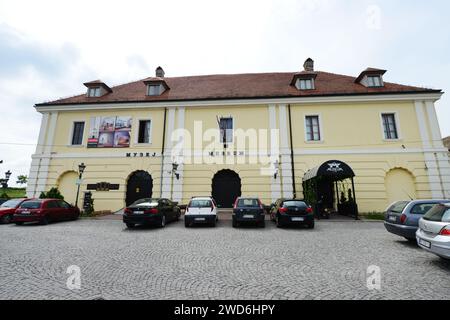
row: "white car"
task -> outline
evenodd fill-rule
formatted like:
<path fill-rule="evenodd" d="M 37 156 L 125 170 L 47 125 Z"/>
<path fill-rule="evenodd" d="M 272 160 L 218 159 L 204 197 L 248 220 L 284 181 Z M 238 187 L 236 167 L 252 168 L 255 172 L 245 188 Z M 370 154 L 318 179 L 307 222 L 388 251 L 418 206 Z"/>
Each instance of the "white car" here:
<path fill-rule="evenodd" d="M 423 218 L 420 219 L 419 224 L 419 228 L 416 233 L 417 242 L 420 247 L 445 259 L 450 259 L 450 203 L 438 204 L 425 214 Z"/>
<path fill-rule="evenodd" d="M 207 224 L 215 227 L 218 220 L 217 210 L 217 206 L 213 198 L 209 197 L 193 197 L 190 201 L 188 205 L 186 206 L 184 219 L 185 221 L 185 227 L 189 227 L 195 224 Z"/>

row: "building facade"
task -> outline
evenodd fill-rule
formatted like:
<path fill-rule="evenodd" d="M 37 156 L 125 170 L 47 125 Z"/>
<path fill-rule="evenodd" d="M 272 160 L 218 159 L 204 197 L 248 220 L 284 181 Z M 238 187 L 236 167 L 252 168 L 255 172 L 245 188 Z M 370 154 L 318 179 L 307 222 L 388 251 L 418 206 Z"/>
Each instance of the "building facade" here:
<path fill-rule="evenodd" d="M 91 192 L 96 210 L 118 210 L 139 197 L 165 197 L 186 204 L 192 196 L 213 195 L 223 207 L 229 207 L 233 198 L 239 194 L 259 197 L 268 204 L 282 197 L 303 197 L 302 180 L 308 171 L 331 160 L 344 162 L 354 170 L 355 195 L 361 212 L 382 211 L 393 201 L 414 198 L 450 198 L 450 169 L 447 150 L 443 145 L 434 104 L 442 95 L 441 91 L 388 83 L 383 80 L 384 70 L 369 68 L 356 77 L 339 75 L 314 70 L 314 62 L 308 58 L 301 72 L 177 77 L 166 77 L 162 69 L 158 68 L 154 77 L 111 88 L 101 81 L 86 82 L 87 94 L 36 105 L 35 109 L 43 115 L 36 151 L 32 158 L 27 195 L 33 197 L 56 185 L 68 201 L 74 203 L 76 198 L 79 163 L 87 165 L 80 183 L 80 202 L 85 192 Z M 340 190 L 345 195 L 349 187 L 343 182 L 328 191 L 337 205 Z"/>

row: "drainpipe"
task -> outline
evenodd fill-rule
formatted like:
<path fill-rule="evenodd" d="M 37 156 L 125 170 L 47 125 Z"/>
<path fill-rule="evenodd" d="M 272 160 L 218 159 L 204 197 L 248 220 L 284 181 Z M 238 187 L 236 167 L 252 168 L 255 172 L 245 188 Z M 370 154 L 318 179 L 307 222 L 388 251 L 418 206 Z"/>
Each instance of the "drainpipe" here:
<path fill-rule="evenodd" d="M 290 141 L 291 161 L 292 182 L 293 192 L 293 197 L 297 199 L 296 184 L 295 176 L 294 157 L 293 141 L 292 128 L 291 110 L 291 106 L 289 103 L 288 105 L 288 109 L 289 125 Z"/>
<path fill-rule="evenodd" d="M 163 179 L 164 161 L 165 143 L 166 126 L 167 108 L 164 108 L 164 112 L 163 131 L 162 141 L 161 156 L 161 162 L 160 181 L 160 197 L 162 197 L 163 183 Z"/>

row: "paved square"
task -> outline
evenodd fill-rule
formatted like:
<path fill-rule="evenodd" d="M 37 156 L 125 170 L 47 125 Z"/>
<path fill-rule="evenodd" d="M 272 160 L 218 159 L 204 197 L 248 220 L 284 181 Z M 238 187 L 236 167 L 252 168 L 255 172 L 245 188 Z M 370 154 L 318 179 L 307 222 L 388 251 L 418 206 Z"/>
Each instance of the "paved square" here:
<path fill-rule="evenodd" d="M 386 232 L 382 224 L 377 222 L 317 222 L 315 230 L 299 229 L 278 229 L 269 221 L 265 229 L 232 229 L 230 221 L 221 221 L 216 228 L 197 228 L 185 229 L 182 221 L 170 224 L 164 229 L 147 229 L 127 230 L 121 221 L 84 219 L 75 222 L 57 223 L 46 226 L 26 226 L 0 225 L 0 271 L 0 299 L 162 299 L 450 299 L 450 264 Z M 382 284 L 381 291 L 369 291 L 366 286 L 367 268 L 370 264 L 381 267 Z M 72 291 L 66 288 L 67 268 L 74 264 L 81 268 L 81 289 Z"/>

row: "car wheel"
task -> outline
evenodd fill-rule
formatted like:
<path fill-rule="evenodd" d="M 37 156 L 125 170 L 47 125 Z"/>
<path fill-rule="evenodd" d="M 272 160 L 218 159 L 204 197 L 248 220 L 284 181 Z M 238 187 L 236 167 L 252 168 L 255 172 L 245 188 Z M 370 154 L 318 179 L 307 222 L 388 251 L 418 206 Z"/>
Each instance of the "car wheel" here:
<path fill-rule="evenodd" d="M 279 218 L 277 216 L 276 219 L 276 224 L 277 228 L 282 228 L 283 226 Z"/>
<path fill-rule="evenodd" d="M 12 219 L 12 215 L 5 215 L 1 218 L 0 223 L 3 224 L 7 224 L 11 223 Z"/>
<path fill-rule="evenodd" d="M 184 223 L 185 221 L 185 227 L 188 228 L 190 227 L 190 223 L 188 219 L 185 217 Z"/>
<path fill-rule="evenodd" d="M 131 229 L 135 227 L 135 224 L 133 223 L 126 223 L 127 228 Z"/>
<path fill-rule="evenodd" d="M 405 238 L 409 243 L 413 244 L 417 244 L 417 240 L 414 238 L 406 238 L 405 236 Z"/>
<path fill-rule="evenodd" d="M 159 227 L 160 226 L 162 228 L 164 228 L 166 224 L 166 219 L 165 215 L 162 215 L 160 223 Z"/>
<path fill-rule="evenodd" d="M 265 228 L 265 221 L 263 221 L 259 223 L 259 227 L 261 228 Z"/>
<path fill-rule="evenodd" d="M 18 226 L 21 226 L 25 223 L 23 222 L 16 222 L 14 223 Z"/>
<path fill-rule="evenodd" d="M 308 226 L 309 229 L 314 229 L 315 225 L 315 223 L 313 222 L 311 223 L 309 223 Z"/>
<path fill-rule="evenodd" d="M 49 223 L 48 217 L 47 216 L 43 216 L 45 217 L 40 221 L 40 225 L 48 225 Z"/>
<path fill-rule="evenodd" d="M 232 227 L 235 228 L 239 227 L 238 226 L 237 220 L 236 222 L 233 218 L 232 225 Z"/>

